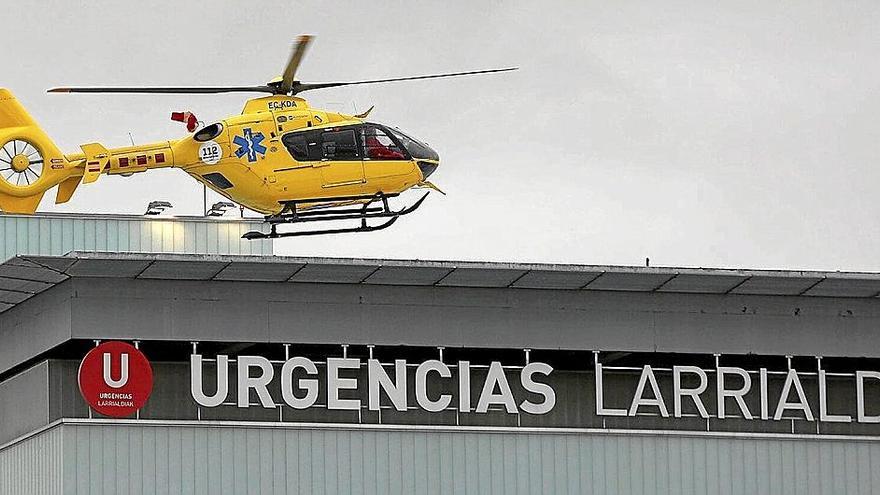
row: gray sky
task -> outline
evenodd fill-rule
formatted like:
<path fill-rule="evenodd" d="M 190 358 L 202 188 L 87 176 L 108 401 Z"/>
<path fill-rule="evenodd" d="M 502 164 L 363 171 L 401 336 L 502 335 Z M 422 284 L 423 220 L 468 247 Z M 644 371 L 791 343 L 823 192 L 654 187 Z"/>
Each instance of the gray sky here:
<path fill-rule="evenodd" d="M 377 106 L 370 118 L 398 126 L 433 145 L 444 162 L 432 179 L 450 194 L 430 198 L 421 210 L 380 233 L 277 241 L 277 254 L 642 265 L 647 255 L 657 265 L 854 270 L 880 270 L 880 203 L 875 192 L 880 182 L 880 132 L 875 121 L 880 112 L 880 4 L 871 1 L 609 2 L 310 2 L 160 2 L 159 7 L 130 1 L 64 1 L 5 4 L 3 17 L 18 19 L 0 29 L 0 84 L 13 90 L 65 152 L 94 140 L 109 146 L 127 145 L 129 131 L 138 143 L 179 137 L 183 127 L 169 121 L 169 111 L 190 109 L 207 122 L 240 112 L 247 95 L 185 96 L 46 95 L 44 89 L 57 85 L 207 85 L 263 83 L 281 72 L 296 34 L 318 35 L 298 74 L 306 81 L 349 80 L 519 65 L 518 73 L 337 89 L 304 94 L 312 104 L 343 112 Z M 141 213 L 149 199 L 171 200 L 176 214 L 199 214 L 202 187 L 179 169 L 122 177 L 105 177 L 81 187 L 68 205 L 55 206 L 47 194 L 42 210 Z"/>

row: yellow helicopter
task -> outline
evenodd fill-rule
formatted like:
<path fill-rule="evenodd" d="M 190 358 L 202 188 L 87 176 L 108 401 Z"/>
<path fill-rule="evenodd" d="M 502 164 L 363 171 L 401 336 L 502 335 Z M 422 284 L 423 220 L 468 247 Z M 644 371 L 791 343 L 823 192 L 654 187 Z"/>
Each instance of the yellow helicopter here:
<path fill-rule="evenodd" d="M 249 232 L 244 237 L 251 239 L 381 230 L 420 206 L 428 192 L 412 205 L 395 211 L 388 201 L 410 188 L 438 188 L 426 180 L 439 167 L 439 154 L 426 144 L 394 127 L 365 121 L 371 109 L 356 116 L 316 109 L 296 95 L 305 91 L 350 85 L 369 84 L 481 74 L 516 70 L 508 68 L 348 82 L 304 83 L 296 79 L 296 71 L 313 37 L 299 36 L 282 76 L 263 85 L 231 87 L 72 87 L 49 89 L 50 93 L 149 93 L 206 94 L 240 92 L 258 92 L 270 95 L 247 101 L 241 114 L 203 127 L 191 112 L 174 112 L 171 119 L 185 123 L 190 134 L 182 139 L 111 149 L 97 143 L 82 144 L 81 153 L 63 154 L 9 91 L 0 87 L 0 211 L 33 214 L 46 191 L 58 185 L 55 203 L 68 202 L 80 183 L 94 183 L 101 174 L 128 176 L 154 168 L 178 167 L 219 194 L 243 206 L 263 214 L 271 227 L 270 233 Z M 341 220 L 360 221 L 356 227 L 278 232 L 278 225 L 305 222 L 326 222 Z M 380 224 L 370 225 L 369 219 L 380 219 Z"/>

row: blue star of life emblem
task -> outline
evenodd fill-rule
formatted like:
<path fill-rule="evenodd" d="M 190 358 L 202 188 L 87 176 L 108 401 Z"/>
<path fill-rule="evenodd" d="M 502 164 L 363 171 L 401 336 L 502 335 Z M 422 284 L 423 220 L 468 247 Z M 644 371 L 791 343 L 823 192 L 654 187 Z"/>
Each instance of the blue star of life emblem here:
<path fill-rule="evenodd" d="M 245 128 L 242 136 L 235 136 L 233 143 L 239 147 L 235 152 L 236 156 L 240 158 L 247 155 L 248 162 L 256 162 L 258 154 L 264 156 L 268 149 L 260 143 L 265 139 L 262 132 L 253 133 L 252 128 Z"/>

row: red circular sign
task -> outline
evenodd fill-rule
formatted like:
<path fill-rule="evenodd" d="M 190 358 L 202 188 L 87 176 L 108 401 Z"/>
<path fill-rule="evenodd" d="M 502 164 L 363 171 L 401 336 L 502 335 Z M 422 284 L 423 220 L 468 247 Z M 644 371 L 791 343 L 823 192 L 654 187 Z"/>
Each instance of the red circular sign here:
<path fill-rule="evenodd" d="M 113 417 L 125 417 L 134 413 L 146 403 L 152 391 L 153 379 L 151 366 L 144 354 L 128 343 L 116 341 L 110 341 L 101 344 L 89 351 L 81 363 L 78 375 L 79 389 L 86 402 L 98 413 Z"/>

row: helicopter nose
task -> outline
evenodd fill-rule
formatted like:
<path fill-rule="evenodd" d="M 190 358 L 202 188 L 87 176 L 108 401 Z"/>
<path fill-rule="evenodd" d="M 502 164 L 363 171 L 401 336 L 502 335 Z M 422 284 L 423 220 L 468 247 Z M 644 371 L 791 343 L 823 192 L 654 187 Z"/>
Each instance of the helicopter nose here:
<path fill-rule="evenodd" d="M 408 151 L 412 159 L 416 161 L 422 175 L 424 181 L 436 170 L 439 165 L 440 158 L 438 153 L 432 148 L 426 144 L 406 134 L 398 128 L 394 128 L 383 126 L 385 131 L 394 135 L 399 143 Z"/>
<path fill-rule="evenodd" d="M 422 160 L 418 160 L 417 164 L 422 174 L 423 180 L 427 180 L 428 177 L 438 168 L 439 164 L 439 160 L 435 162 L 428 161 Z"/>

